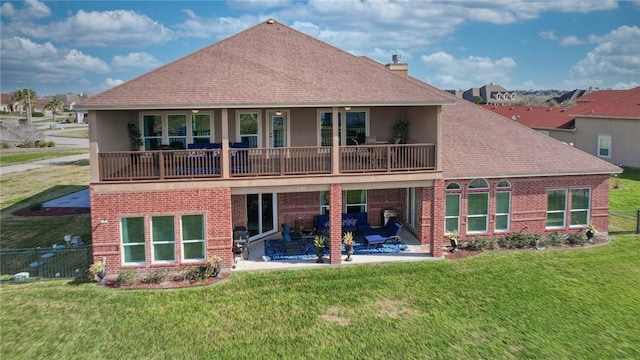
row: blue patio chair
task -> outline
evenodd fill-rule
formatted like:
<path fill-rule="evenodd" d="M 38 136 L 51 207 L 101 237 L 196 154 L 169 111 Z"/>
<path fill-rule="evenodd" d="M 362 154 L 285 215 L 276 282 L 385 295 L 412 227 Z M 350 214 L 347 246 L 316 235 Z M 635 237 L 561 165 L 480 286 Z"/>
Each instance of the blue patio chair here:
<path fill-rule="evenodd" d="M 402 241 L 399 234 L 402 226 L 399 222 L 394 222 L 392 226 L 392 233 L 369 234 L 364 236 L 367 244 L 367 250 L 372 245 L 381 245 L 387 243 L 402 243 Z"/>

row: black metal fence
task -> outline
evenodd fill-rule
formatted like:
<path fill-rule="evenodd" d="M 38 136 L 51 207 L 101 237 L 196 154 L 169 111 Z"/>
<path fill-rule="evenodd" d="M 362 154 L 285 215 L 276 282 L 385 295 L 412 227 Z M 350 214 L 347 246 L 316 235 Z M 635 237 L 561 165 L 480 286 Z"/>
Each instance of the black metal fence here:
<path fill-rule="evenodd" d="M 13 277 L 20 273 L 18 277 L 27 278 L 26 273 L 28 273 L 28 278 L 34 279 L 74 278 L 86 276 L 88 269 L 92 262 L 92 252 L 91 245 L 81 246 L 36 248 L 6 249 L 0 250 L 0 274 L 3 280 Z"/>
<path fill-rule="evenodd" d="M 623 211 L 617 211 L 609 213 L 609 228 L 608 230 L 610 234 L 640 234 L 640 208 L 639 210 Z"/>

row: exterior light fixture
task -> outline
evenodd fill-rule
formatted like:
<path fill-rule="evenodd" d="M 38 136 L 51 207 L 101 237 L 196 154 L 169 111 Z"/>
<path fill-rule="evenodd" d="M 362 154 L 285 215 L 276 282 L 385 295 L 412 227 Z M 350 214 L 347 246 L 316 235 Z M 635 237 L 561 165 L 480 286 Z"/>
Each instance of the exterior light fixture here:
<path fill-rule="evenodd" d="M 346 106 L 344 109 L 347 111 L 351 110 L 351 107 L 350 106 Z"/>
<path fill-rule="evenodd" d="M 190 111 L 194 114 L 198 114 L 199 112 L 199 110 L 198 109 L 194 109 Z"/>
<path fill-rule="evenodd" d="M 277 116 L 281 116 L 283 114 L 282 111 L 275 111 L 275 115 Z"/>

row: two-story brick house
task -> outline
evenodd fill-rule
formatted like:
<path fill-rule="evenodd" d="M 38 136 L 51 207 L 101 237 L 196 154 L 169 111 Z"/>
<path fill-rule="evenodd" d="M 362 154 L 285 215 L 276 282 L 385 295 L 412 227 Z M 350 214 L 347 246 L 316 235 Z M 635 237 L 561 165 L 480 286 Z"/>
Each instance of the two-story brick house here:
<path fill-rule="evenodd" d="M 591 219 L 599 229 L 607 229 L 608 177 L 619 168 L 505 119 L 408 76 L 408 65 L 395 62 L 385 65 L 347 53 L 271 19 L 82 102 L 76 108 L 88 111 L 90 128 L 92 238 L 94 258 L 106 257 L 111 270 L 129 267 L 148 269 L 198 263 L 215 254 L 223 257 L 225 268 L 232 265 L 232 230 L 237 225 L 248 226 L 252 240 L 263 238 L 281 230 L 279 224 L 296 222 L 312 229 L 315 214 L 330 214 L 330 263 L 340 264 L 341 215 L 348 212 L 367 212 L 370 225 L 380 225 L 382 209 L 396 209 L 404 226 L 437 257 L 442 256 L 445 232 L 458 228 L 463 237 L 529 229 L 536 232 L 567 231 L 583 228 Z M 141 145 L 131 148 L 130 130 L 139 130 Z M 397 125 L 407 122 L 408 132 L 396 135 Z"/>

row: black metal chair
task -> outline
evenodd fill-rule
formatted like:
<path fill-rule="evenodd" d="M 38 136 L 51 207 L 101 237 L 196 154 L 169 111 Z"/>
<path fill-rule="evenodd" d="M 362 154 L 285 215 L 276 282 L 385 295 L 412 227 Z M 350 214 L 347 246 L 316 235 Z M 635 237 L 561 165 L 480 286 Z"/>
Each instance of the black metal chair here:
<path fill-rule="evenodd" d="M 249 257 L 249 232 L 245 226 L 238 226 L 234 228 L 233 235 L 233 245 L 232 249 L 234 258 L 234 263 L 233 267 L 235 268 L 235 264 L 236 264 L 239 257 L 246 261 Z"/>

